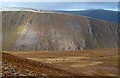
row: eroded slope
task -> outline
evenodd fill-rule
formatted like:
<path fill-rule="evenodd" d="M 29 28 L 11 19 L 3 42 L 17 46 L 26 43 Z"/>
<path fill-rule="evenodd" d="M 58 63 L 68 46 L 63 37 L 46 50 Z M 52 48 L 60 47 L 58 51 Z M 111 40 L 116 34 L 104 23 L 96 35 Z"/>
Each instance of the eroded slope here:
<path fill-rule="evenodd" d="M 76 15 L 53 13 L 46 13 L 28 12 L 3 12 L 2 16 L 3 20 L 2 34 L 3 40 L 2 42 L 3 50 L 11 50 L 22 51 L 27 50 L 25 51 L 40 50 L 80 50 L 84 49 L 103 48 L 110 48 L 117 47 L 117 24 L 104 21 L 86 17 Z"/>

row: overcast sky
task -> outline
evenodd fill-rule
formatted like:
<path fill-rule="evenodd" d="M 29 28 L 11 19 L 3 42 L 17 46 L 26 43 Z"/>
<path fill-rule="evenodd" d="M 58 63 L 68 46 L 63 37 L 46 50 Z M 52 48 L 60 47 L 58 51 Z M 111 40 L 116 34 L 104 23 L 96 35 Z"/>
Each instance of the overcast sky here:
<path fill-rule="evenodd" d="M 101 9 L 110 10 L 117 11 L 118 9 L 118 3 L 116 2 L 0 2 L 0 6 L 4 6 L 15 7 L 23 7 L 36 8 L 46 10 L 58 10 L 73 11 L 81 10 L 92 9 Z"/>

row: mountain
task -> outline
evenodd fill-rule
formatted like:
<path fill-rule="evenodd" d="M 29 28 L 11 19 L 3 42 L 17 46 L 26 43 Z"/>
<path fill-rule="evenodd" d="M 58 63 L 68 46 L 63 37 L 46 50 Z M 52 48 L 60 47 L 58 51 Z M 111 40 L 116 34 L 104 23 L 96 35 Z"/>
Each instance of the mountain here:
<path fill-rule="evenodd" d="M 47 11 L 39 11 L 41 12 L 33 11 L 3 11 L 2 14 L 2 50 L 5 51 L 29 51 L 48 50 L 80 50 L 87 49 L 106 48 L 117 48 L 117 40 L 118 36 L 117 33 L 117 29 L 118 27 L 116 23 L 100 20 L 88 17 L 77 15 L 68 14 L 64 13 Z"/>
<path fill-rule="evenodd" d="M 117 24 L 118 20 L 120 22 L 118 19 L 118 12 L 116 11 L 103 10 L 101 9 L 96 10 L 92 9 L 94 10 L 89 10 L 75 11 L 59 11 L 61 12 L 73 14 L 81 15 L 90 17 L 94 18 L 108 21 L 112 22 L 116 22 Z"/>

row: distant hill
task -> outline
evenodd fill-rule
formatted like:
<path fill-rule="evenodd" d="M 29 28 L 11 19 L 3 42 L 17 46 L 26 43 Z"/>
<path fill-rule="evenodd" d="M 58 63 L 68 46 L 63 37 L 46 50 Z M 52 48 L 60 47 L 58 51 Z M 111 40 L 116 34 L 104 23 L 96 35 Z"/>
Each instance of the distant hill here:
<path fill-rule="evenodd" d="M 117 11 L 113 11 L 107 10 L 97 9 L 99 10 L 90 10 L 76 11 L 59 11 L 61 12 L 73 14 L 82 15 L 90 17 L 99 19 L 108 21 L 113 22 L 118 22 L 118 12 Z M 120 22 L 120 21 L 119 20 L 119 22 Z"/>

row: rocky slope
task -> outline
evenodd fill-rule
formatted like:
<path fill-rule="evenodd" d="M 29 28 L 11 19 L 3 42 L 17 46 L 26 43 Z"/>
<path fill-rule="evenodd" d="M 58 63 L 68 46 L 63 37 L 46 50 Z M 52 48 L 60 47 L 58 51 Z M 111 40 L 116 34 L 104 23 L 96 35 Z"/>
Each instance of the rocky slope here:
<path fill-rule="evenodd" d="M 45 78 L 43 77 L 48 78 L 50 76 L 72 76 L 75 74 L 71 73 L 70 73 L 66 71 L 62 70 L 58 68 L 56 68 L 53 66 L 43 63 L 36 61 L 25 59 L 27 58 L 17 57 L 15 56 L 7 53 L 3 53 L 3 60 L 2 67 L 2 71 L 3 75 L 2 73 L 3 78 L 10 77 L 10 78 L 19 77 L 23 77 L 21 78 L 28 76 L 32 77 L 35 78 L 39 78 L 37 77 L 43 78 L 41 77 Z M 28 78 L 30 77 L 26 77 Z M 9 59 L 10 58 L 12 59 Z"/>
<path fill-rule="evenodd" d="M 41 50 L 80 50 L 85 49 L 104 48 L 116 48 L 117 46 L 117 24 L 115 23 L 108 22 L 101 20 L 91 18 L 83 16 L 67 14 L 63 13 L 51 12 L 34 12 L 26 11 L 28 12 L 21 11 L 17 11 L 11 12 L 13 11 L 9 11 L 5 12 L 2 12 L 2 37 L 3 37 L 2 49 L 7 51 L 8 50 L 24 51 Z"/>

